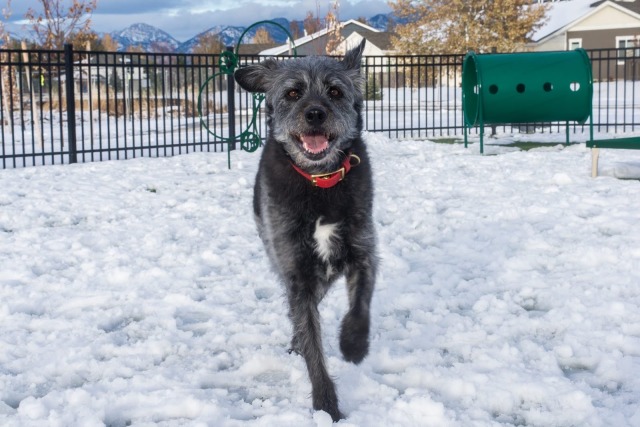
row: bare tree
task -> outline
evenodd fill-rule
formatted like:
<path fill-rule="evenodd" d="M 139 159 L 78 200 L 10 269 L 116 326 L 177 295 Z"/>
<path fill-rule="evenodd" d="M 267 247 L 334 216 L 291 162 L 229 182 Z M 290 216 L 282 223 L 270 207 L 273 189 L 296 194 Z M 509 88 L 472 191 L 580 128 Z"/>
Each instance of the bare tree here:
<path fill-rule="evenodd" d="M 396 28 L 397 36 L 394 40 L 394 46 L 398 51 L 415 54 L 452 53 L 463 53 L 469 50 L 485 52 L 494 47 L 501 52 L 510 52 L 516 50 L 527 42 L 531 33 L 543 25 L 547 8 L 544 4 L 532 5 L 530 0 L 399 0 L 394 3 L 389 3 L 398 18 L 407 18 L 409 22 Z"/>
<path fill-rule="evenodd" d="M 5 20 L 3 21 L 0 20 L 0 41 L 3 45 L 7 45 L 10 41 L 10 37 L 9 33 L 6 29 L 4 23 L 6 21 L 8 21 L 12 13 L 11 8 L 11 0 L 7 0 L 6 6 L 2 10 L 2 14 Z"/>
<path fill-rule="evenodd" d="M 148 51 L 154 53 L 158 53 L 167 54 L 172 52 L 175 50 L 169 43 L 160 41 L 155 41 L 150 44 Z"/>
<path fill-rule="evenodd" d="M 308 11 L 306 16 L 303 22 L 303 27 L 305 32 L 305 36 L 311 36 L 316 33 L 322 30 L 323 26 L 322 21 L 320 18 L 320 9 L 319 0 L 316 0 L 316 13 Z M 326 43 L 318 42 L 315 39 L 310 45 L 310 47 L 313 51 L 314 54 L 321 55 L 326 54 Z"/>
<path fill-rule="evenodd" d="M 98 34 L 92 31 L 83 32 L 75 32 L 69 35 L 65 41 L 66 43 L 70 43 L 79 49 L 94 50 L 99 39 Z"/>
<path fill-rule="evenodd" d="M 193 53 L 198 54 L 219 54 L 224 48 L 223 42 L 218 34 L 211 32 L 209 32 L 202 35 L 198 38 L 198 44 L 193 48 Z"/>
<path fill-rule="evenodd" d="M 289 25 L 289 31 L 291 36 L 293 40 L 295 40 L 301 37 L 301 33 L 299 23 L 296 21 L 291 21 Z"/>
<path fill-rule="evenodd" d="M 258 44 L 273 44 L 275 43 L 269 32 L 264 28 L 259 28 L 256 32 L 254 37 L 253 39 L 253 43 Z"/>
<path fill-rule="evenodd" d="M 42 9 L 39 13 L 30 7 L 25 15 L 34 32 L 36 38 L 40 46 L 50 49 L 61 49 L 64 45 L 74 34 L 79 35 L 90 33 L 91 17 L 92 13 L 96 9 L 98 0 L 72 0 L 68 7 L 69 1 L 59 0 L 37 0 Z"/>
<path fill-rule="evenodd" d="M 126 53 L 144 53 L 145 51 L 145 49 L 140 45 L 129 45 L 125 50 Z"/>
<path fill-rule="evenodd" d="M 2 102 L 4 113 L 4 117 L 5 125 L 9 119 L 10 121 L 10 113 L 11 109 L 10 106 L 12 102 L 12 91 L 10 88 L 10 71 L 8 66 L 3 66 L 1 83 L 3 97 Z M 0 40 L 5 48 L 10 44 L 11 38 L 8 31 L 6 29 L 3 21 L 0 21 Z M 7 0 L 6 7 L 2 9 L 2 14 L 5 20 L 8 21 L 12 13 L 11 8 L 11 0 Z M 6 59 L 9 54 L 10 53 L 4 52 L 0 55 L 3 62 L 7 63 Z"/>
<path fill-rule="evenodd" d="M 335 0 L 332 4 L 330 9 L 325 18 L 326 25 L 328 30 L 327 37 L 326 54 L 330 55 L 338 53 L 336 50 L 342 42 L 343 38 L 341 32 L 342 28 L 339 19 L 339 12 L 340 6 L 338 0 Z"/>
<path fill-rule="evenodd" d="M 303 26 L 307 36 L 308 35 L 318 32 L 321 28 L 321 23 L 319 17 L 312 12 L 313 11 L 308 11 L 306 16 L 303 22 Z"/>
<path fill-rule="evenodd" d="M 106 34 L 102 37 L 101 42 L 102 50 L 108 52 L 116 52 L 118 48 L 118 44 L 117 42 L 113 40 L 112 36 L 108 34 Z"/>

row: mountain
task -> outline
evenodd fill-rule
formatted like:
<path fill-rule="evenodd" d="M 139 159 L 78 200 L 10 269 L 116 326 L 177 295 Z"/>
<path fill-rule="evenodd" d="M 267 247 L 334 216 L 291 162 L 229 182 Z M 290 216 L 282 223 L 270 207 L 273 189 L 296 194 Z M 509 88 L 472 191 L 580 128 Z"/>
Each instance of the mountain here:
<path fill-rule="evenodd" d="M 191 53 L 198 44 L 201 36 L 211 33 L 216 34 L 219 36 L 224 46 L 235 46 L 238 40 L 245 29 L 245 27 L 231 26 L 216 26 L 198 34 L 185 42 L 180 44 L 177 51 L 181 53 Z"/>
<path fill-rule="evenodd" d="M 134 24 L 121 31 L 110 33 L 111 37 L 118 43 L 118 51 L 124 51 L 131 47 L 138 46 L 147 51 L 170 51 L 184 53 L 191 53 L 202 35 L 210 33 L 218 34 L 225 46 L 235 46 L 242 35 L 243 43 L 251 43 L 257 31 L 261 28 L 266 29 L 273 40 L 278 44 L 284 44 L 289 36 L 283 29 L 289 31 L 292 24 L 297 26 L 300 34 L 304 33 L 302 21 L 290 21 L 285 18 L 276 18 L 271 20 L 284 28 L 271 24 L 263 24 L 251 28 L 243 35 L 248 27 L 236 26 L 216 26 L 200 33 L 185 42 L 181 43 L 167 33 L 157 28 L 147 24 Z M 379 14 L 369 19 L 367 24 L 379 30 L 385 31 L 395 23 L 400 23 L 392 14 Z"/>
<path fill-rule="evenodd" d="M 367 23 L 372 27 L 381 31 L 386 31 L 389 27 L 390 22 L 395 22 L 395 17 L 392 16 L 392 14 L 379 14 L 367 19 Z"/>
<path fill-rule="evenodd" d="M 206 34 L 211 33 L 217 34 L 225 46 L 233 46 L 234 48 L 241 36 L 243 43 L 251 43 L 257 31 L 262 28 L 268 31 L 271 38 L 278 44 L 284 44 L 288 37 L 287 33 L 281 28 L 276 25 L 270 24 L 262 24 L 251 28 L 235 26 L 219 26 L 213 27 L 201 33 L 181 44 L 177 51 L 184 53 L 190 53 L 197 44 L 200 37 Z M 291 22 L 285 18 L 276 18 L 271 20 L 279 25 L 290 32 L 290 26 Z M 293 21 L 301 28 L 302 23 L 297 21 Z"/>
<path fill-rule="evenodd" d="M 140 47 L 145 51 L 176 51 L 181 43 L 164 31 L 150 25 L 142 23 L 138 23 L 130 26 L 123 30 L 110 33 L 110 35 L 118 45 L 118 51 L 124 51 L 131 47 Z"/>
<path fill-rule="evenodd" d="M 377 29 L 381 31 L 393 31 L 393 28 L 397 25 L 401 25 L 405 24 L 409 22 L 409 18 L 402 18 L 396 17 L 392 12 L 387 14 L 379 14 L 367 19 L 368 24 L 372 27 Z"/>

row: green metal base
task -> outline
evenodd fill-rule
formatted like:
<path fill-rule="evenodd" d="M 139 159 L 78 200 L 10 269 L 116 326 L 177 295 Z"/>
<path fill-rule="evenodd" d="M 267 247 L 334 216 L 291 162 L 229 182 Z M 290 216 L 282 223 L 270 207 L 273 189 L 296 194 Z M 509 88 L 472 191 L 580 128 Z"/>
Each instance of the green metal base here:
<path fill-rule="evenodd" d="M 625 138 L 621 138 L 602 140 L 593 141 L 593 139 L 586 143 L 587 147 L 592 148 L 601 148 L 624 149 L 640 149 L 640 137 L 629 137 Z"/>

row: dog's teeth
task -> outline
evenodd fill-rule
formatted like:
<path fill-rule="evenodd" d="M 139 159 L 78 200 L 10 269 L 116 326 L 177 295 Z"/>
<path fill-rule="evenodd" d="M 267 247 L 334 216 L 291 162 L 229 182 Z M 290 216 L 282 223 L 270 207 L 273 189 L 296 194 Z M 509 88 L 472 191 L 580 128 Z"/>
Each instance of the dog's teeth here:
<path fill-rule="evenodd" d="M 322 135 L 302 135 L 301 140 L 306 151 L 307 151 L 313 154 L 316 154 L 321 152 L 328 148 L 328 140 L 326 136 Z"/>

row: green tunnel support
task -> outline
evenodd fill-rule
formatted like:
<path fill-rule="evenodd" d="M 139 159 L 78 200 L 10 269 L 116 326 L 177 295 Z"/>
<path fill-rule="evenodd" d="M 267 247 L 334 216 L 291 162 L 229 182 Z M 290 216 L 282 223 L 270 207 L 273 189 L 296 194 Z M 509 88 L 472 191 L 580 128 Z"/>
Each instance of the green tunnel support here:
<path fill-rule="evenodd" d="M 592 114 L 592 103 L 593 87 L 591 63 L 585 50 L 577 49 L 572 51 L 495 54 L 478 54 L 469 51 L 463 62 L 462 84 L 465 148 L 467 144 L 468 127 L 480 126 L 480 152 L 483 153 L 484 128 L 489 124 L 504 124 L 567 121 L 567 144 L 569 140 L 569 122 L 573 121 L 584 124 Z M 591 119 L 591 141 L 593 132 Z"/>

